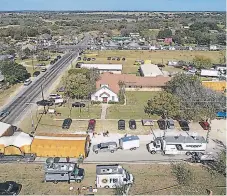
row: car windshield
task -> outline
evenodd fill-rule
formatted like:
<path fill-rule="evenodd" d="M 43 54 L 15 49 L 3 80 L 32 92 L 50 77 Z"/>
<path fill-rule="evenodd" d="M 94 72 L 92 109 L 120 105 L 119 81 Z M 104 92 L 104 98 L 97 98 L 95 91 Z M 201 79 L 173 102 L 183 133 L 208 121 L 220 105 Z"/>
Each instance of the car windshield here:
<path fill-rule="evenodd" d="M 97 147 L 100 148 L 101 148 L 101 144 L 98 144 Z"/>

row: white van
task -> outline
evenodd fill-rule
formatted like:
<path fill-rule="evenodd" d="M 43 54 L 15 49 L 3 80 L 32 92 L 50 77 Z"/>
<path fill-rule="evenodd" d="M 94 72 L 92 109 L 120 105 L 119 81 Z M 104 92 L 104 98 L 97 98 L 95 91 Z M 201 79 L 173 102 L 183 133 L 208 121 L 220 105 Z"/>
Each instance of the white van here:
<path fill-rule="evenodd" d="M 32 83 L 31 79 L 28 79 L 24 81 L 24 86 L 27 86 Z"/>
<path fill-rule="evenodd" d="M 62 95 L 56 94 L 50 94 L 49 97 L 49 99 L 62 99 Z"/>

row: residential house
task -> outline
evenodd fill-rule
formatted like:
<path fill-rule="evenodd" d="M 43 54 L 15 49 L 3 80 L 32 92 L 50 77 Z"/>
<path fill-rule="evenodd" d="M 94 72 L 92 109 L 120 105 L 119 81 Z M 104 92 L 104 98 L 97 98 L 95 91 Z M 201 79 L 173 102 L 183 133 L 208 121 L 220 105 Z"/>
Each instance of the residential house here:
<path fill-rule="evenodd" d="M 99 70 L 101 74 L 102 73 L 105 72 L 109 72 L 117 74 L 121 74 L 122 72 L 122 64 L 81 64 L 81 66 L 79 67 L 83 68 L 92 69 L 94 68 Z"/>
<path fill-rule="evenodd" d="M 119 102 L 118 93 L 117 91 L 115 92 L 109 88 L 108 84 L 102 84 L 101 87 L 96 90 L 96 92 L 91 95 L 91 100 L 94 101 L 99 101 L 104 103 L 108 103 L 110 101 L 115 102 Z"/>
<path fill-rule="evenodd" d="M 173 41 L 173 39 L 171 38 L 165 38 L 164 41 L 165 44 L 171 44 Z"/>
<path fill-rule="evenodd" d="M 140 66 L 140 72 L 141 76 L 146 77 L 150 77 L 163 76 L 163 72 L 161 71 L 157 65 L 153 64 L 144 64 Z"/>

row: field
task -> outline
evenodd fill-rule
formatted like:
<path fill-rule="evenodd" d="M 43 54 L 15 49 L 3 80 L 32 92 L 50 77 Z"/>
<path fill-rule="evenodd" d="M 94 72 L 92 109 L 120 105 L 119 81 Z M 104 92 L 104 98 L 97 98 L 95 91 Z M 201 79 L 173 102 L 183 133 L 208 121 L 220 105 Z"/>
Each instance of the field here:
<path fill-rule="evenodd" d="M 107 110 L 107 119 L 141 119 L 148 118 L 150 117 L 144 112 L 144 108 L 147 103 L 148 100 L 153 96 L 159 92 L 140 92 L 136 91 L 134 92 L 126 92 L 126 105 L 110 105 L 110 106 Z M 159 118 L 157 117 L 159 116 L 152 116 L 149 118 L 155 119 Z"/>
<path fill-rule="evenodd" d="M 170 165 L 165 165 L 157 164 L 153 165 L 139 164 L 134 165 L 122 165 L 125 169 L 134 175 L 135 181 L 129 192 L 130 195 L 203 195 L 207 195 L 206 189 L 212 190 L 214 195 L 225 195 L 225 188 L 219 188 L 216 186 L 226 186 L 225 177 L 218 175 L 211 176 L 211 174 L 201 166 L 188 166 L 192 171 L 194 179 L 188 186 L 180 186 L 171 172 L 171 168 Z M 84 164 L 80 166 L 85 169 L 85 178 L 80 184 L 74 183 L 69 184 L 63 183 L 56 184 L 43 182 L 44 178 L 43 165 L 33 164 L 1 164 L 0 167 L 2 181 L 13 180 L 23 185 L 20 195 L 77 195 L 77 188 L 87 187 L 92 186 L 93 188 L 96 176 L 94 164 Z M 97 195 L 111 195 L 115 194 L 115 190 L 107 189 L 98 189 Z M 88 190 L 82 190 L 80 194 L 88 194 Z M 69 190 L 70 186 L 74 188 L 72 191 Z"/>
<path fill-rule="evenodd" d="M 117 50 L 113 51 L 95 51 L 91 52 L 97 54 L 95 58 L 96 58 L 96 61 L 86 62 L 87 63 L 104 63 L 119 64 L 123 64 L 123 73 L 133 73 L 133 74 L 137 73 L 139 66 L 135 65 L 134 64 L 135 60 L 150 60 L 155 64 L 161 63 L 165 64 L 169 61 L 176 60 L 174 61 L 181 60 L 188 61 L 192 61 L 195 56 L 201 55 L 207 57 L 211 59 L 213 63 L 219 63 L 220 53 L 217 51 L 144 51 L 122 50 L 118 51 Z M 127 61 L 123 61 L 111 60 L 112 61 L 107 60 L 107 57 L 125 57 Z M 167 67 L 163 69 L 166 70 L 170 72 L 181 71 L 181 69 L 176 69 Z M 85 54 L 84 56 L 89 56 L 89 54 Z"/>

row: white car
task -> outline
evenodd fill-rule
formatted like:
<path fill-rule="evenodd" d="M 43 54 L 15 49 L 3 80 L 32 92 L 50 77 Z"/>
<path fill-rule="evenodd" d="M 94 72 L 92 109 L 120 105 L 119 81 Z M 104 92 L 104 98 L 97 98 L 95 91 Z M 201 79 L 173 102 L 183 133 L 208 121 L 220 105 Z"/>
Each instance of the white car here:
<path fill-rule="evenodd" d="M 58 94 L 50 94 L 49 97 L 49 99 L 62 99 L 62 96 Z"/>
<path fill-rule="evenodd" d="M 24 81 L 24 86 L 27 86 L 31 84 L 32 83 L 31 79 L 28 79 Z"/>

